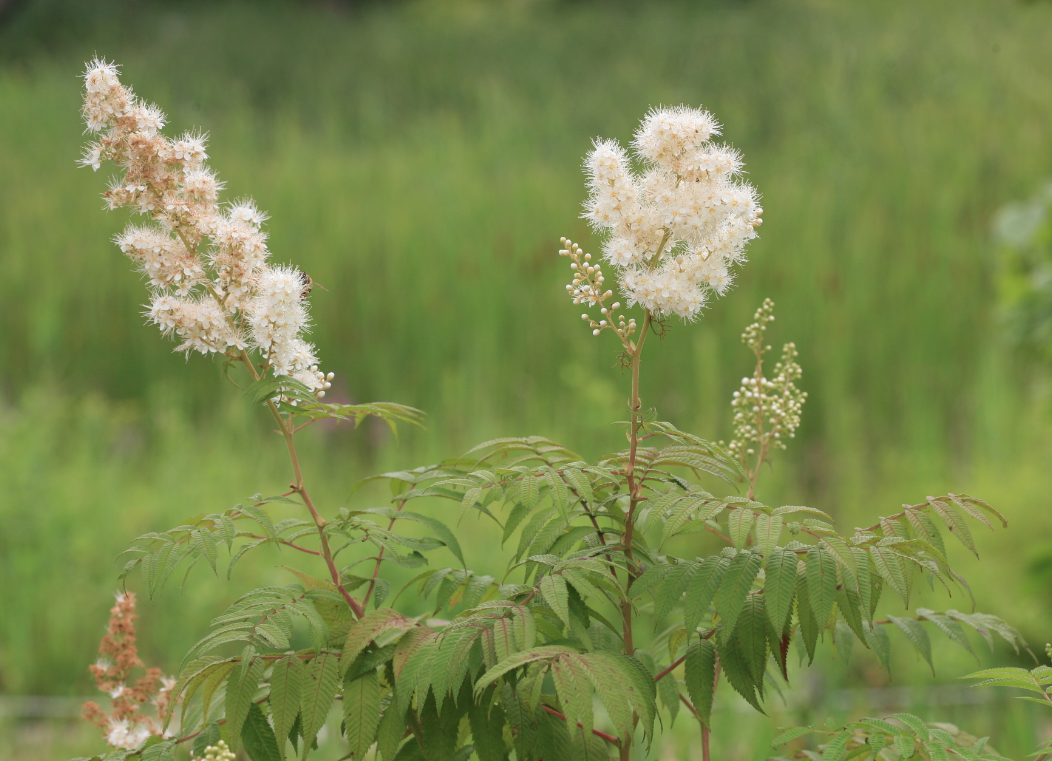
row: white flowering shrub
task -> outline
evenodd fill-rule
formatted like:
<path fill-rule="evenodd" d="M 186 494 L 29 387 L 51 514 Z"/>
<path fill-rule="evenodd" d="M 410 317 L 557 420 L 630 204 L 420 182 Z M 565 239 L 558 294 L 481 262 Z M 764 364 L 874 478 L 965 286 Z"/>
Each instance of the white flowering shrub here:
<path fill-rule="evenodd" d="M 791 648 L 809 665 L 828 641 L 843 655 L 856 641 L 889 665 L 892 630 L 931 661 L 930 629 L 970 649 L 962 624 L 1025 647 L 1015 629 L 989 615 L 917 608 L 913 617 L 877 616 L 883 598 L 894 595 L 908 606 L 920 579 L 950 588 L 964 583 L 949 563 L 944 530 L 975 553 L 969 520 L 990 527 L 1004 518 L 984 501 L 958 493 L 927 498 L 845 534 L 818 507 L 766 505 L 757 494 L 760 470 L 799 428 L 804 401 L 795 346 L 788 343 L 769 377 L 763 363 L 774 304 L 765 301 L 742 337 L 757 363 L 733 398 L 734 437 L 727 448 L 681 430 L 644 409 L 639 390 L 644 342 L 673 318 L 696 321 L 708 298 L 725 293 L 761 218 L 755 190 L 740 180 L 740 155 L 710 140 L 720 130 L 710 114 L 687 108 L 653 110 L 634 138 L 635 162 L 615 142 L 598 141 L 588 159 L 590 195 L 584 213 L 597 229 L 608 232 L 602 256 L 616 272 L 620 297 L 607 287 L 603 270 L 578 244 L 562 239 L 574 276 L 567 288 L 595 336 L 613 335 L 631 383 L 625 447 L 591 462 L 547 437 L 499 438 L 443 462 L 366 478 L 389 485 L 389 504 L 330 508 L 311 498 L 295 445 L 297 431 L 322 417 L 416 421 L 416 411 L 394 405 L 342 406 L 319 401 L 329 382 L 307 341 L 309 279 L 293 267 L 272 264 L 259 212 L 251 202 L 219 203 L 220 183 L 205 165 L 204 138 L 191 132 L 176 141 L 161 134 L 164 116 L 120 84 L 115 66 L 95 60 L 87 69 L 85 117 L 98 136 L 81 162 L 96 169 L 110 160 L 123 172 L 105 194 L 111 207 L 128 207 L 148 220 L 118 236 L 118 245 L 142 270 L 152 290 L 148 318 L 179 341 L 178 350 L 223 356 L 277 423 L 290 455 L 291 490 L 278 497 L 260 498 L 134 539 L 123 574 L 152 596 L 180 566 L 203 562 L 216 571 L 225 547 L 231 569 L 245 552 L 270 543 L 308 565 L 287 568 L 292 583 L 242 593 L 184 658 L 174 685 L 164 687 L 163 721 L 137 720 L 135 741 L 124 731 L 106 761 L 167 761 L 186 742 L 195 758 L 229 759 L 242 750 L 253 761 L 309 756 L 337 700 L 346 759 L 381 758 L 385 761 L 566 761 L 645 758 L 661 730 L 679 717 L 697 724 L 706 761 L 715 703 L 728 686 L 760 711 L 773 679 L 789 679 Z M 830 759 L 911 757 L 908 731 L 932 758 L 998 759 L 985 740 L 967 747 L 895 716 L 858 731 L 842 732 L 820 752 Z M 501 579 L 473 570 L 450 523 L 469 515 L 490 518 L 511 559 Z M 389 604 L 391 566 L 418 569 L 412 615 Z M 124 670 L 101 670 L 105 691 L 125 694 L 118 683 L 136 662 L 128 655 Z M 457 564 L 438 568 L 429 556 L 442 548 Z M 104 728 L 113 715 L 96 706 L 91 716 Z"/>

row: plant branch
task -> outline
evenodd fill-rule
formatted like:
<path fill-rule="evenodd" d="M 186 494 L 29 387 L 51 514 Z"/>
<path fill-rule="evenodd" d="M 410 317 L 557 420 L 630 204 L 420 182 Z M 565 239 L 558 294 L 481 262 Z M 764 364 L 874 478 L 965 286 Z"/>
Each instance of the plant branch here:
<path fill-rule="evenodd" d="M 593 728 L 591 733 L 606 741 L 619 747 L 621 746 L 620 740 L 612 735 Z M 563 714 L 545 705 L 543 707 L 544 711 L 564 721 L 568 721 L 567 717 Z M 577 722 L 577 726 L 583 728 L 584 725 L 580 722 Z"/>
<path fill-rule="evenodd" d="M 369 583 L 369 587 L 367 592 L 363 599 L 362 604 L 364 610 L 367 606 L 369 601 L 374 590 L 383 558 L 386 546 L 382 546 L 377 556 L 373 573 Z M 396 514 L 403 509 L 406 499 L 401 499 L 398 503 L 396 510 Z M 387 530 L 390 532 L 395 524 L 397 517 L 391 517 Z"/>
<path fill-rule="evenodd" d="M 278 425 L 285 442 L 293 469 L 295 479 L 292 485 L 292 490 L 300 495 L 309 511 L 316 526 L 321 548 L 321 554 L 325 561 L 334 583 L 358 619 L 364 615 L 364 608 L 361 603 L 350 595 L 344 586 L 334 560 L 325 530 L 326 522 L 317 511 L 306 488 L 293 439 L 293 431 L 289 422 L 279 412 L 273 400 L 268 399 L 266 403 Z M 242 361 L 249 370 L 255 380 L 260 379 L 246 352 L 242 349 Z"/>
<path fill-rule="evenodd" d="M 288 541 L 279 539 L 278 543 L 289 547 L 298 551 L 318 556 L 322 556 L 321 552 L 300 546 Z M 244 537 L 256 539 L 270 539 L 267 537 L 251 534 L 243 534 Z"/>
<path fill-rule="evenodd" d="M 653 677 L 654 681 L 658 681 L 670 673 L 681 664 L 685 661 L 686 655 L 682 656 L 667 668 Z"/>

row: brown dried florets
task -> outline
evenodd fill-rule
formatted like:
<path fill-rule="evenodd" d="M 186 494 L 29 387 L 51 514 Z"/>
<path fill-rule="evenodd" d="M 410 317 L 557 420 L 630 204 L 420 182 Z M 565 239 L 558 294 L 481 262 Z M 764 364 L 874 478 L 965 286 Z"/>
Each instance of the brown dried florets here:
<path fill-rule="evenodd" d="M 137 748 L 150 736 L 162 734 L 162 718 L 168 710 L 170 691 L 176 680 L 164 677 L 160 668 L 148 668 L 143 676 L 129 684 L 132 670 L 145 667 L 137 652 L 135 621 L 137 617 L 135 596 L 131 593 L 117 593 L 115 606 L 111 609 L 107 631 L 99 645 L 99 661 L 89 667 L 99 690 L 108 694 L 111 702 L 110 711 L 106 712 L 94 700 L 83 704 L 82 717 L 104 730 L 107 742 L 113 747 L 126 748 Z M 146 703 L 152 704 L 156 712 L 155 717 L 140 712 Z"/>

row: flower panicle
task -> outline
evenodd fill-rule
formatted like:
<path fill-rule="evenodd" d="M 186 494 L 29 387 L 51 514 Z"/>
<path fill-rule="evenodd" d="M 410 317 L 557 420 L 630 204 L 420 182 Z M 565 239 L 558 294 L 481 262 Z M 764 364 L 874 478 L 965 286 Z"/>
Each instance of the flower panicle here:
<path fill-rule="evenodd" d="M 607 329 L 614 330 L 623 341 L 636 332 L 637 326 L 634 318 L 627 318 L 620 312 L 621 306 L 620 302 L 614 302 L 608 307 L 604 304 L 614 296 L 611 290 L 603 290 L 604 277 L 600 264 L 591 262 L 591 255 L 582 251 L 579 245 L 563 236 L 561 242 L 565 247 L 558 253 L 571 259 L 571 268 L 574 272 L 574 281 L 566 286 L 575 304 L 586 304 L 590 307 L 599 306 L 601 316 L 598 320 L 592 319 L 589 313 L 582 313 L 582 319 L 588 322 L 595 336 Z"/>
<path fill-rule="evenodd" d="M 118 592 L 114 606 L 111 610 L 108 626 L 99 646 L 99 659 L 89 667 L 98 689 L 110 698 L 110 711 L 105 711 L 94 701 L 86 702 L 81 709 L 83 717 L 103 730 L 106 742 L 114 748 L 136 749 L 152 736 L 164 736 L 162 720 L 169 708 L 171 692 L 177 680 L 165 676 L 160 668 L 146 668 L 139 656 L 136 645 L 136 599 L 134 593 Z M 145 669 L 145 675 L 131 682 L 132 671 L 141 668 Z M 148 702 L 153 705 L 155 714 L 151 716 L 141 711 Z"/>
<path fill-rule="evenodd" d="M 158 106 L 143 101 L 120 81 L 119 67 L 98 57 L 86 65 L 82 113 L 88 130 L 96 138 L 86 146 L 80 165 L 98 170 L 104 162 L 113 162 L 122 171 L 103 194 L 108 209 L 127 208 L 147 218 L 147 224 L 131 224 L 114 241 L 145 276 L 152 294 L 144 315 L 166 335 L 178 341 L 177 351 L 242 357 L 245 351 L 259 352 L 265 360 L 259 364 L 276 376 L 292 376 L 321 397 L 331 385 L 332 375 L 319 372 L 315 348 L 302 338 L 309 328 L 307 276 L 292 266 L 272 264 L 263 225 L 267 217 L 250 198 L 221 203 L 224 185 L 207 165 L 207 134 L 190 130 L 173 139 L 162 134 L 167 118 Z"/>
<path fill-rule="evenodd" d="M 712 114 L 696 108 L 680 107 L 652 109 L 642 121 L 631 144 L 632 156 L 615 140 L 597 139 L 584 164 L 589 192 L 582 216 L 595 229 L 606 234 L 601 256 L 612 265 L 629 306 L 639 304 L 659 319 L 675 315 L 689 321 L 696 319 L 711 296 L 724 294 L 734 281 L 730 268 L 745 261 L 745 245 L 756 236 L 762 213 L 756 189 L 741 179 L 743 164 L 739 151 L 712 141 L 722 130 Z M 593 283 L 581 279 L 576 269 L 574 282 L 568 289 L 576 304 L 582 296 L 594 307 Z M 570 250 L 564 243 L 563 254 Z"/>
<path fill-rule="evenodd" d="M 743 378 L 739 389 L 733 393 L 731 402 L 735 436 L 728 446 L 729 451 L 745 463 L 747 458 L 757 455 L 761 464 L 769 451 L 786 448 L 784 438 L 794 438 L 801 421 L 802 409 L 808 394 L 799 390 L 794 383 L 802 377 L 802 370 L 797 361 L 798 352 L 795 343 L 784 344 L 780 360 L 773 366 L 771 379 L 763 372 L 763 356 L 772 347 L 764 344 L 766 329 L 775 319 L 773 301 L 767 298 L 755 313 L 753 322 L 742 333 L 742 342 L 750 348 L 756 357 L 756 367 L 753 376 Z"/>

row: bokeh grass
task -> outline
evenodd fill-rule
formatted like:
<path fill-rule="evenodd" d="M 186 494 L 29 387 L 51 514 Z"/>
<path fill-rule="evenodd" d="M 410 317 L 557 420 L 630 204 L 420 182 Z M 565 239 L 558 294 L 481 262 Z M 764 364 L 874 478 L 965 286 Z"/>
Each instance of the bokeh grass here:
<path fill-rule="evenodd" d="M 95 53 L 118 60 L 136 89 L 168 110 L 175 130 L 199 125 L 211 132 L 211 159 L 234 196 L 250 194 L 273 216 L 271 246 L 277 259 L 297 262 L 328 290 L 314 292 L 315 339 L 343 398 L 411 403 L 431 413 L 426 432 L 405 432 L 399 448 L 378 429 L 314 432 L 307 448 L 326 503 L 340 504 L 350 483 L 378 468 L 415 465 L 497 434 L 547 433 L 591 457 L 617 445 L 625 390 L 610 345 L 591 340 L 565 296 L 565 263 L 554 255 L 559 235 L 592 241 L 577 213 L 584 193 L 579 163 L 594 135 L 626 138 L 649 105 L 699 102 L 717 114 L 764 196 L 765 222 L 735 289 L 692 327 L 673 326 L 664 342 L 647 350 L 643 399 L 678 425 L 716 439 L 728 435 L 727 399 L 749 363 L 737 335 L 765 295 L 779 305 L 773 341 L 796 340 L 810 397 L 797 444 L 769 475 L 763 498 L 820 505 L 848 527 L 933 492 L 968 491 L 994 500 L 1011 518 L 1009 531 L 980 538 L 981 566 L 958 554 L 983 608 L 1012 620 L 1040 647 L 1051 625 L 1048 566 L 1050 432 L 1040 373 L 1016 361 L 997 330 L 989 220 L 999 205 L 1028 194 L 1052 169 L 1052 5 L 991 0 L 838 3 L 815 0 L 679 3 L 424 2 L 368 5 L 353 13 L 293 3 L 30 2 L 0 30 L 0 352 L 0 470 L 5 480 L 0 506 L 0 693 L 82 694 L 115 573 L 108 561 L 141 531 L 166 527 L 186 515 L 229 506 L 255 492 L 278 492 L 286 479 L 278 446 L 208 360 L 176 356 L 141 319 L 142 284 L 108 240 L 126 220 L 98 210 L 105 177 L 73 168 L 81 140 L 76 72 Z M 181 597 L 174 589 L 143 609 L 143 650 L 169 668 L 217 610 L 282 559 L 264 556 L 241 567 L 230 586 L 207 584 L 199 569 Z M 833 684 L 874 677 L 861 656 L 850 672 L 829 672 Z M 891 683 L 907 683 L 921 673 L 905 651 Z M 968 662 L 943 658 L 942 680 L 968 670 Z"/>

